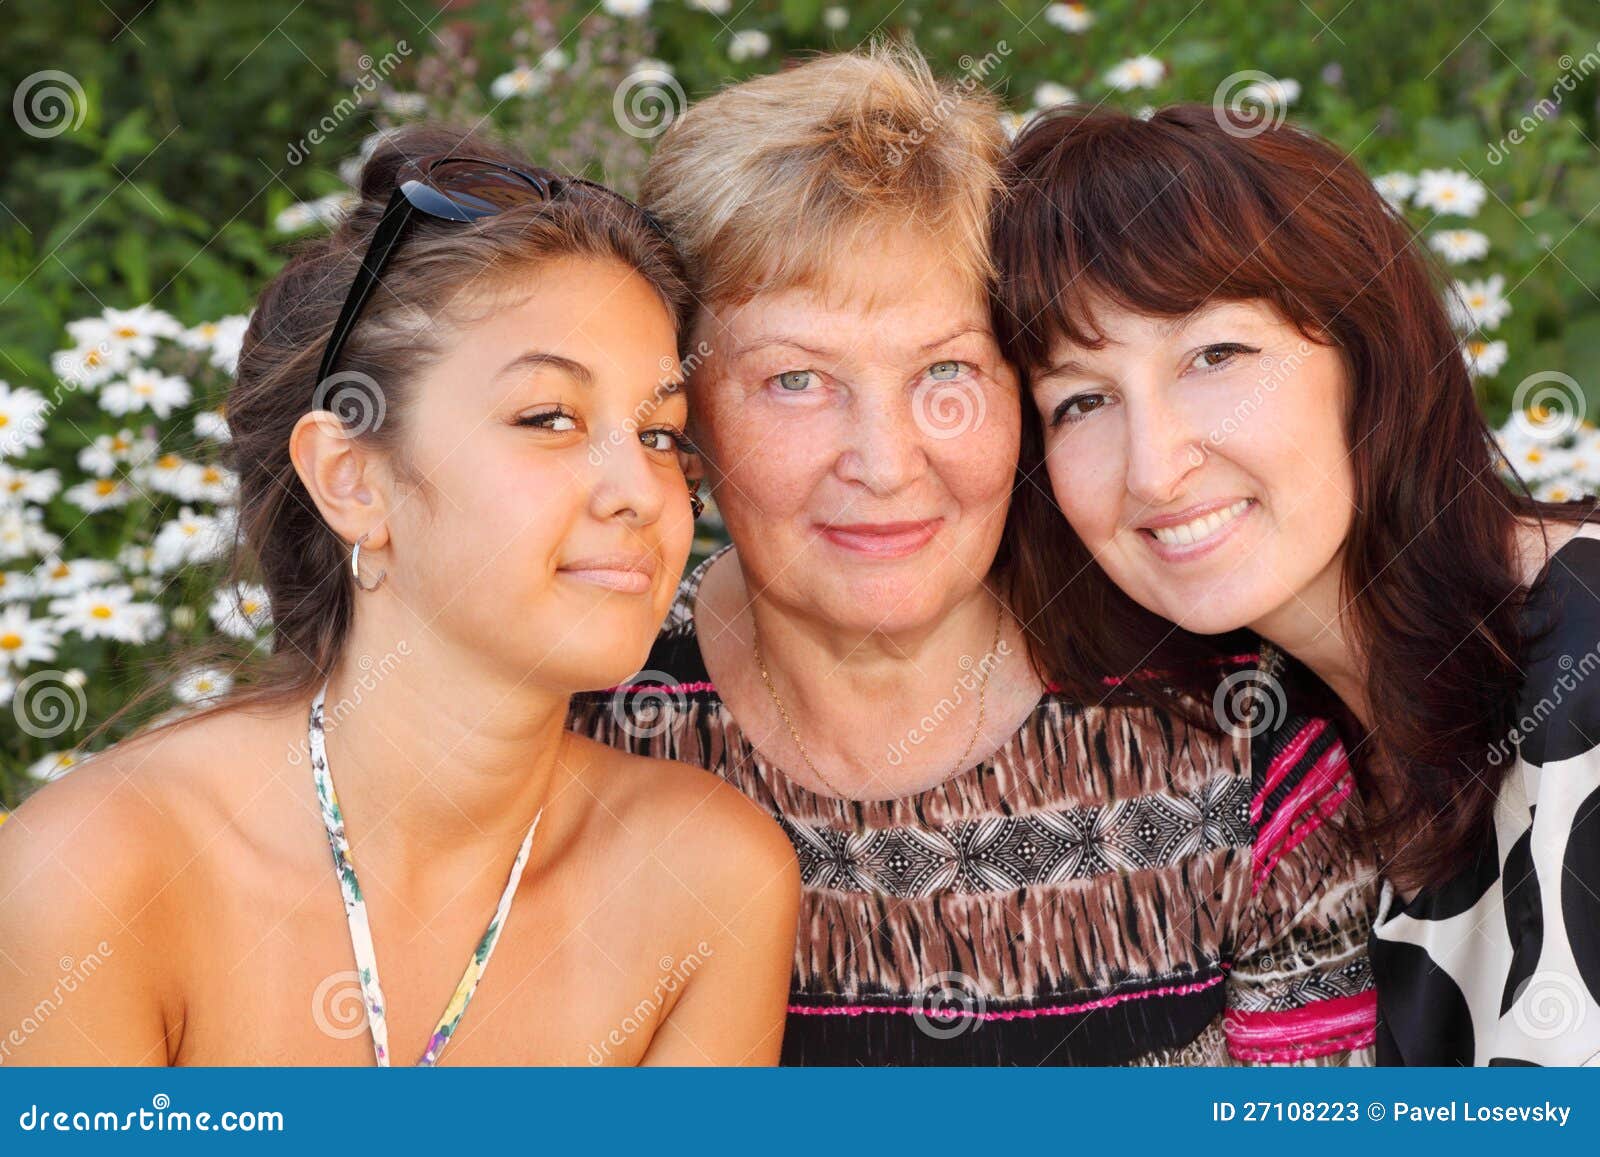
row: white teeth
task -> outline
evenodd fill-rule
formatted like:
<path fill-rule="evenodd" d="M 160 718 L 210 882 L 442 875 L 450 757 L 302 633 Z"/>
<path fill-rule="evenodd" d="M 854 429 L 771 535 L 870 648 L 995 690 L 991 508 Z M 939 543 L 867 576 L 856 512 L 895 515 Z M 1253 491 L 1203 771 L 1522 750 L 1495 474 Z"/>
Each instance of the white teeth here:
<path fill-rule="evenodd" d="M 1242 499 L 1226 508 L 1215 511 L 1186 523 L 1168 527 L 1151 528 L 1151 532 L 1160 542 L 1170 545 L 1185 545 L 1206 539 L 1243 513 L 1252 504 L 1250 499 Z"/>

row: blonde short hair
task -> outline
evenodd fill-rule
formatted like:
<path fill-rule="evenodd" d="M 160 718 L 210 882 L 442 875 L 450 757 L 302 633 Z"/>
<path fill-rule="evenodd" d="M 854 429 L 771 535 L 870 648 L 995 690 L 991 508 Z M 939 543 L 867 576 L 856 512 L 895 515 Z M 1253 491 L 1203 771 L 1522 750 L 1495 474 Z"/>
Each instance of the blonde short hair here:
<path fill-rule="evenodd" d="M 825 283 L 834 258 L 889 226 L 913 223 L 940 237 L 958 268 L 983 284 L 993 277 L 988 241 L 990 209 L 1000 186 L 999 166 L 1007 143 L 995 97 L 973 79 L 941 82 L 914 48 L 879 43 L 864 50 L 820 56 L 801 66 L 739 83 L 697 103 L 667 133 L 651 159 L 642 187 L 642 200 L 666 223 L 685 257 L 696 294 L 705 306 L 743 302 L 766 290 Z"/>

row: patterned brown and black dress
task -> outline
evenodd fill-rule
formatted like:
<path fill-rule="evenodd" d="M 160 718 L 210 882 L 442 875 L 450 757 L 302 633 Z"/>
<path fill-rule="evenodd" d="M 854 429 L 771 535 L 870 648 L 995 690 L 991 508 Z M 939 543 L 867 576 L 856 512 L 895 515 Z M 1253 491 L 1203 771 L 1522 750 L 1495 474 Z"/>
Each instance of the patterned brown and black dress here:
<path fill-rule="evenodd" d="M 709 560 L 686 578 L 646 670 L 622 687 L 577 697 L 571 729 L 639 754 L 676 759 L 711 770 L 739 788 L 783 826 L 799 855 L 803 896 L 782 1062 L 789 1065 L 1365 1063 L 1374 1040 L 1375 1004 L 1367 947 L 1374 890 L 1369 868 L 1338 830 L 1354 786 L 1337 735 L 1321 720 L 1289 719 L 1251 741 L 1204 733 L 1149 707 L 1090 707 L 1049 690 L 1017 731 L 989 758 L 929 790 L 884 801 L 851 801 L 815 794 L 756 752 L 708 679 L 696 632 L 693 604 Z"/>

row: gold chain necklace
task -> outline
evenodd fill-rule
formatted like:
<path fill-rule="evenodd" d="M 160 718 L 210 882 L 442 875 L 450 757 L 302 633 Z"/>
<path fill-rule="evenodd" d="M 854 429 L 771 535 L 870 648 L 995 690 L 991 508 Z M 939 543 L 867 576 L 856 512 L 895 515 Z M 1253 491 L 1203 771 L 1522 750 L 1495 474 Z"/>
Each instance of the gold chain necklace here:
<path fill-rule="evenodd" d="M 848 794 L 833 783 L 813 762 L 781 696 L 772 682 L 761 651 L 759 632 L 752 607 L 752 638 L 754 658 L 765 687 L 788 730 L 806 766 L 814 776 L 834 794 L 842 798 L 851 798 Z M 993 666 L 983 668 L 980 684 L 977 721 L 967 745 L 950 774 L 954 775 L 962 770 L 982 731 L 985 718 L 987 686 Z M 990 654 L 998 654 L 1004 619 L 1004 605 L 998 602 L 994 634 Z"/>

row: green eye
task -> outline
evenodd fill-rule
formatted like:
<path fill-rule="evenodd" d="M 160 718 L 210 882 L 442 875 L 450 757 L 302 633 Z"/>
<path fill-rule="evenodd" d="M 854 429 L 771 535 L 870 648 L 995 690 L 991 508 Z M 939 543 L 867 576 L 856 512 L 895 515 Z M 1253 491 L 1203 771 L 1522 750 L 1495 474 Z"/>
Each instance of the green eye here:
<path fill-rule="evenodd" d="M 929 376 L 936 380 L 952 380 L 960 375 L 963 364 L 957 361 L 941 361 L 932 365 L 928 371 Z"/>
<path fill-rule="evenodd" d="M 780 373 L 776 379 L 780 387 L 786 391 L 797 392 L 805 390 L 810 384 L 814 376 L 811 370 L 795 370 Z"/>

